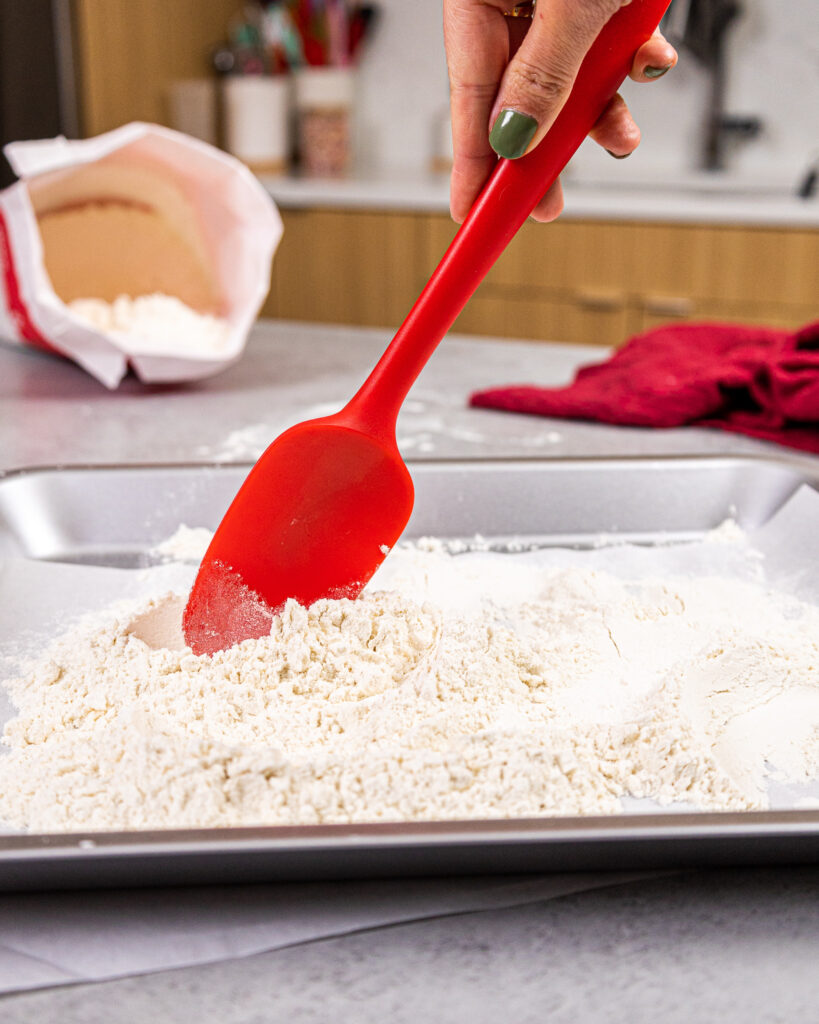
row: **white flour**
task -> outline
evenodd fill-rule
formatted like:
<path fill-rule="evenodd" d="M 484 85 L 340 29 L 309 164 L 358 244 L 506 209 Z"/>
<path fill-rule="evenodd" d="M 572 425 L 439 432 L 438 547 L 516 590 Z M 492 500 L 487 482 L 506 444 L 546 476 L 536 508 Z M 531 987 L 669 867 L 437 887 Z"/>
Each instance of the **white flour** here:
<path fill-rule="evenodd" d="M 97 616 L 55 642 L 23 677 L 7 684 L 20 714 L 4 730 L 9 752 L 0 758 L 0 817 L 12 825 L 37 830 L 143 828 L 618 813 L 627 795 L 711 809 L 766 807 L 766 776 L 805 782 L 819 774 L 819 610 L 751 583 L 716 578 L 626 581 L 598 571 L 547 568 L 537 554 L 506 555 L 483 552 L 452 556 L 435 543 L 394 551 L 359 601 L 320 601 L 308 611 L 291 602 L 267 639 L 248 641 L 213 658 L 196 658 L 183 646 L 179 627 L 183 598 L 171 595 L 140 609 Z"/>
<path fill-rule="evenodd" d="M 189 562 L 200 562 L 213 536 L 212 531 L 202 527 L 189 527 L 185 524 L 181 524 L 173 535 L 156 546 L 151 553 L 166 561 Z"/>
<path fill-rule="evenodd" d="M 549 426 L 550 421 L 544 420 L 544 426 L 533 425 L 529 416 L 524 427 L 516 427 L 512 417 L 504 421 L 504 429 L 499 431 L 496 424 L 488 425 L 486 411 L 473 409 L 465 405 L 463 395 L 443 395 L 419 389 L 403 404 L 398 421 L 397 442 L 400 450 L 405 456 L 478 452 L 483 455 L 518 453 L 522 450 L 540 453 L 546 450 L 557 451 L 564 440 L 564 436 Z M 338 400 L 295 407 L 287 413 L 264 422 L 243 426 L 230 432 L 216 444 L 206 444 L 199 447 L 197 454 L 216 462 L 255 461 L 278 435 L 290 426 L 308 419 L 333 414 L 344 404 L 344 391 L 340 388 Z"/>
<path fill-rule="evenodd" d="M 196 311 L 175 297 L 158 293 L 134 298 L 120 294 L 112 304 L 98 298 L 78 298 L 69 303 L 68 308 L 78 317 L 104 333 L 127 340 L 128 350 L 135 353 L 152 353 L 190 355 L 219 355 L 223 353 L 229 340 L 229 326 L 223 319 Z"/>

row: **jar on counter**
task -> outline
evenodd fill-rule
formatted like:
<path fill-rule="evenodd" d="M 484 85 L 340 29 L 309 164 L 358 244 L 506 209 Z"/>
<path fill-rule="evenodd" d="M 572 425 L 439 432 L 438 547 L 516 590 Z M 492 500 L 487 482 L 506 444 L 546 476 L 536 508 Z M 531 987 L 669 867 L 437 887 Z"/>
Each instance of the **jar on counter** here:
<path fill-rule="evenodd" d="M 305 67 L 297 73 L 295 79 L 295 101 L 297 116 L 297 141 L 300 167 L 304 176 L 335 178 L 344 177 L 349 173 L 352 162 L 352 121 L 355 75 L 352 67 Z"/>
<path fill-rule="evenodd" d="M 257 174 L 283 174 L 287 170 L 289 154 L 290 83 L 287 76 L 243 75 L 229 75 L 223 81 L 223 105 L 225 148 Z"/>

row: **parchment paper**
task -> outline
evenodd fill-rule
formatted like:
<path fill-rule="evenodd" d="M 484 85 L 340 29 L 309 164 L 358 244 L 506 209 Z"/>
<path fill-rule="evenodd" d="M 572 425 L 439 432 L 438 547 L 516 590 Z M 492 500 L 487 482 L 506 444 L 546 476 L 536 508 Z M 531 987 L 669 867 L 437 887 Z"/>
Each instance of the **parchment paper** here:
<path fill-rule="evenodd" d="M 589 890 L 657 876 L 659 872 L 562 874 L 528 878 L 514 877 L 468 878 L 298 884 L 0 895 L 0 994 L 84 981 L 96 981 L 240 957 L 361 930 L 442 916 L 522 905 Z"/>

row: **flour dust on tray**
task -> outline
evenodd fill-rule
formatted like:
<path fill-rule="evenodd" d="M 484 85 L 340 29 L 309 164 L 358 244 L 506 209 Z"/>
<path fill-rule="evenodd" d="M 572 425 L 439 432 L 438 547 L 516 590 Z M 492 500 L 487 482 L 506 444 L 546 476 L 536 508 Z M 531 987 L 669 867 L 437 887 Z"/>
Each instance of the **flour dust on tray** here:
<path fill-rule="evenodd" d="M 359 600 L 320 601 L 307 610 L 291 601 L 274 621 L 270 635 L 209 657 L 196 657 L 184 646 L 180 626 L 184 596 L 174 594 L 84 620 L 37 657 L 25 675 L 6 683 L 19 713 L 6 726 L 0 766 L 0 817 L 12 826 L 39 831 L 395 821 L 619 813 L 627 796 L 709 809 L 764 808 L 768 777 L 806 782 L 819 774 L 819 610 L 753 582 L 720 578 L 624 579 L 604 572 L 548 565 L 539 554 L 449 553 L 439 543 L 398 547 Z"/>

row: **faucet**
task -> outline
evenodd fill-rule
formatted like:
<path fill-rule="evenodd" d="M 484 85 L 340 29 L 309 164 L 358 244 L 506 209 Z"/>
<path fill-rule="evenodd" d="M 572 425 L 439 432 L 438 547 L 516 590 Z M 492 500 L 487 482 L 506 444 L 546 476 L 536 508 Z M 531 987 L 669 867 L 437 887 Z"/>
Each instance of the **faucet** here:
<path fill-rule="evenodd" d="M 799 198 L 808 199 L 816 195 L 819 188 L 819 158 L 816 158 L 810 165 L 804 176 L 799 183 L 796 194 Z"/>
<path fill-rule="evenodd" d="M 730 25 L 742 15 L 742 5 L 736 0 L 673 0 L 664 26 L 672 42 L 687 49 L 710 74 L 709 98 L 705 121 L 702 155 L 702 168 L 709 171 L 723 170 L 725 166 L 726 140 L 731 137 L 738 139 L 750 139 L 758 136 L 762 128 L 761 119 L 751 116 L 729 116 L 725 111 L 726 64 L 725 53 L 725 36 Z"/>

